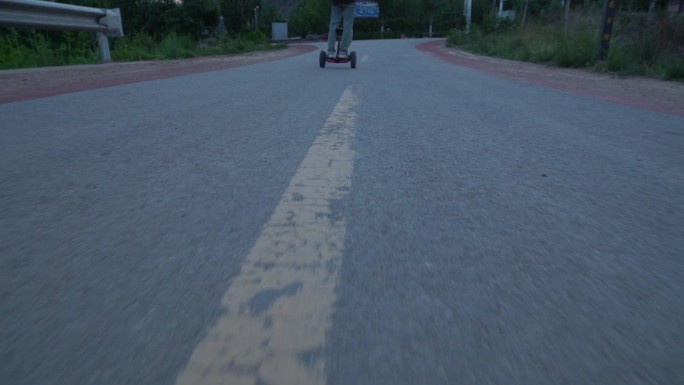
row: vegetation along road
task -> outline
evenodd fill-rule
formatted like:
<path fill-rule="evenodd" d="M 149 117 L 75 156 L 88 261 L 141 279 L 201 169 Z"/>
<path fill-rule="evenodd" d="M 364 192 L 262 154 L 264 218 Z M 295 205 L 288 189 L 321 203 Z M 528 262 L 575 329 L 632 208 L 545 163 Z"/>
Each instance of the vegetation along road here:
<path fill-rule="evenodd" d="M 291 385 L 540 384 L 682 384 L 684 375 L 684 85 L 647 79 L 620 79 L 600 74 L 480 57 L 444 47 L 444 39 L 355 41 L 359 64 L 318 66 L 319 43 L 263 53 L 179 61 L 0 71 L 0 383 L 18 385 L 230 384 Z"/>

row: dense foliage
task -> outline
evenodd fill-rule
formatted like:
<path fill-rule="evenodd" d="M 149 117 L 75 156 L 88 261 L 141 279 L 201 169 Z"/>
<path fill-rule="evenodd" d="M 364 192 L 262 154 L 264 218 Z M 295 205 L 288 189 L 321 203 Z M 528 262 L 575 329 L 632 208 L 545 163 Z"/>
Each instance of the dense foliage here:
<path fill-rule="evenodd" d="M 64 3 L 99 8 L 120 8 L 125 37 L 109 39 L 112 60 L 132 60 L 177 58 L 211 54 L 230 53 L 269 48 L 266 36 L 270 33 L 271 21 L 279 16 L 274 7 L 262 5 L 260 0 L 127 0 L 59 0 Z M 0 69 L 87 63 L 98 63 L 100 54 L 94 35 L 80 32 L 40 31 L 21 29 L 0 28 Z M 258 32 L 255 24 L 258 19 Z"/>
<path fill-rule="evenodd" d="M 124 25 L 124 31 L 128 34 L 145 33 L 149 35 L 159 37 L 174 34 L 197 38 L 213 33 L 218 33 L 219 17 L 223 16 L 225 29 L 228 33 L 237 34 L 252 29 L 254 25 L 254 11 L 255 7 L 260 7 L 260 25 L 269 25 L 271 20 L 263 20 L 265 15 L 272 19 L 275 15 L 274 7 L 266 7 L 262 4 L 262 0 L 184 0 L 180 1 L 172 0 L 60 0 L 60 2 L 101 8 L 120 8 Z"/>
<path fill-rule="evenodd" d="M 484 12 L 473 15 L 474 23 L 470 33 L 454 30 L 449 36 L 449 44 L 482 54 L 517 60 L 551 64 L 566 67 L 591 67 L 625 74 L 657 76 L 666 79 L 684 79 L 684 14 L 659 10 L 660 5 L 638 0 L 626 1 L 618 14 L 606 63 L 596 61 L 602 12 L 602 5 L 597 2 L 578 3 L 565 18 L 563 6 L 541 6 L 533 0 L 528 5 L 529 23 L 520 25 L 520 18 L 513 20 L 501 19 L 485 7 L 489 0 L 472 0 L 484 8 Z M 642 12 L 643 8 L 651 9 L 651 12 Z"/>
<path fill-rule="evenodd" d="M 452 28 L 456 27 L 463 7 L 463 0 L 378 0 L 381 12 L 381 19 L 357 19 L 354 26 L 355 38 L 368 38 L 397 37 L 401 34 L 408 36 L 422 36 L 428 32 L 431 23 L 436 34 L 444 35 Z M 304 36 L 309 33 L 318 33 L 327 32 L 330 10 L 330 0 L 300 0 L 289 18 L 289 29 L 294 36 Z"/>

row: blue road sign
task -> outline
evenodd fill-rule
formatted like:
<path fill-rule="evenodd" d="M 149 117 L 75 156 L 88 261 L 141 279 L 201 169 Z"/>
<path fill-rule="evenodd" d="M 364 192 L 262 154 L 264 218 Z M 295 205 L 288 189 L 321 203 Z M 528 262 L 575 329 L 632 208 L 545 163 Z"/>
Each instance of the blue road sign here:
<path fill-rule="evenodd" d="M 380 13 L 379 4 L 375 1 L 360 0 L 356 1 L 355 8 L 355 18 L 378 18 Z"/>

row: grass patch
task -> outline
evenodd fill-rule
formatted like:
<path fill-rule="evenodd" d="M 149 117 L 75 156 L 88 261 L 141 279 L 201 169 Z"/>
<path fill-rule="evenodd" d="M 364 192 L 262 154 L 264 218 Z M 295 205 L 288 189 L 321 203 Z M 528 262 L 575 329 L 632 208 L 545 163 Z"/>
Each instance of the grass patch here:
<path fill-rule="evenodd" d="M 591 66 L 595 63 L 596 45 L 598 33 L 595 31 L 578 31 L 572 34 L 566 34 L 559 31 L 555 34 L 556 48 L 552 59 L 555 64 L 561 67 L 570 67 L 574 68 Z"/>
<path fill-rule="evenodd" d="M 285 48 L 286 45 L 271 45 L 265 35 L 261 32 L 251 31 L 236 37 L 226 35 L 198 41 L 183 35 L 171 34 L 158 38 L 146 33 L 129 34 L 123 37 L 110 39 L 110 52 L 113 61 L 163 60 L 240 53 Z M 70 32 L 51 33 L 30 31 L 20 31 L 13 29 L 0 29 L 0 69 L 24 68 L 50 66 L 95 63 L 100 62 L 100 52 L 93 34 Z"/>
<path fill-rule="evenodd" d="M 662 72 L 664 80 L 684 80 L 684 60 L 678 60 L 675 58 L 666 58 L 660 65 L 658 72 Z"/>
<path fill-rule="evenodd" d="M 54 32 L 50 33 L 30 31 L 26 32 L 20 32 L 14 29 L 0 29 L 0 69 L 52 66 L 95 63 L 99 60 L 99 50 L 93 36 L 89 34 L 80 32 Z"/>
<path fill-rule="evenodd" d="M 497 22 L 491 18 L 485 18 L 481 25 L 473 24 L 469 33 L 454 30 L 448 37 L 446 45 L 485 55 L 521 61 L 527 61 L 555 65 L 561 67 L 604 69 L 626 75 L 653 76 L 668 80 L 682 80 L 684 76 L 684 18 L 676 15 L 662 15 L 650 18 L 646 15 L 626 15 L 615 30 L 606 62 L 598 66 L 596 62 L 601 11 L 593 9 L 574 11 L 567 26 L 563 23 L 562 18 L 556 18 L 544 23 L 530 23 L 523 29 L 511 22 Z"/>
<path fill-rule="evenodd" d="M 179 36 L 174 33 L 165 36 L 158 45 L 158 50 L 160 54 L 161 58 L 168 59 L 190 58 L 191 57 L 197 56 L 195 52 L 196 50 L 195 44 L 188 36 Z"/>
<path fill-rule="evenodd" d="M 630 75 L 643 76 L 647 73 L 646 68 L 640 61 L 636 59 L 637 55 L 633 46 L 629 44 L 619 43 L 612 44 L 608 53 L 607 62 L 607 70 L 623 75 Z"/>
<path fill-rule="evenodd" d="M 190 37 L 173 34 L 164 37 L 158 42 L 148 34 L 140 33 L 130 37 L 125 37 L 117 40 L 115 47 L 112 51 L 112 59 L 118 61 L 155 60 L 174 59 L 240 53 L 272 49 L 264 33 L 251 31 L 235 38 L 225 35 L 194 42 Z"/>

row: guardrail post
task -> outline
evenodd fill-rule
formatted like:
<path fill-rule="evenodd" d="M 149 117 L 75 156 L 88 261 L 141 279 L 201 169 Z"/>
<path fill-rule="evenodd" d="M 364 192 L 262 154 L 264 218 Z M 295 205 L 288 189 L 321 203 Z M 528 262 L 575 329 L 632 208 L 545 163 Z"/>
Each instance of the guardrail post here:
<path fill-rule="evenodd" d="M 101 32 L 97 32 L 97 39 L 101 54 L 101 59 L 103 63 L 111 62 L 111 58 L 108 41 L 108 37 L 119 37 L 123 36 L 123 29 L 119 7 L 114 9 L 105 9 L 105 17 L 100 18 L 99 22 L 107 27 L 106 33 Z"/>
<path fill-rule="evenodd" d="M 111 58 L 108 41 L 108 37 L 103 33 L 99 32 L 97 32 L 97 36 L 98 44 L 100 49 L 101 57 L 102 62 L 105 63 L 111 62 Z"/>

